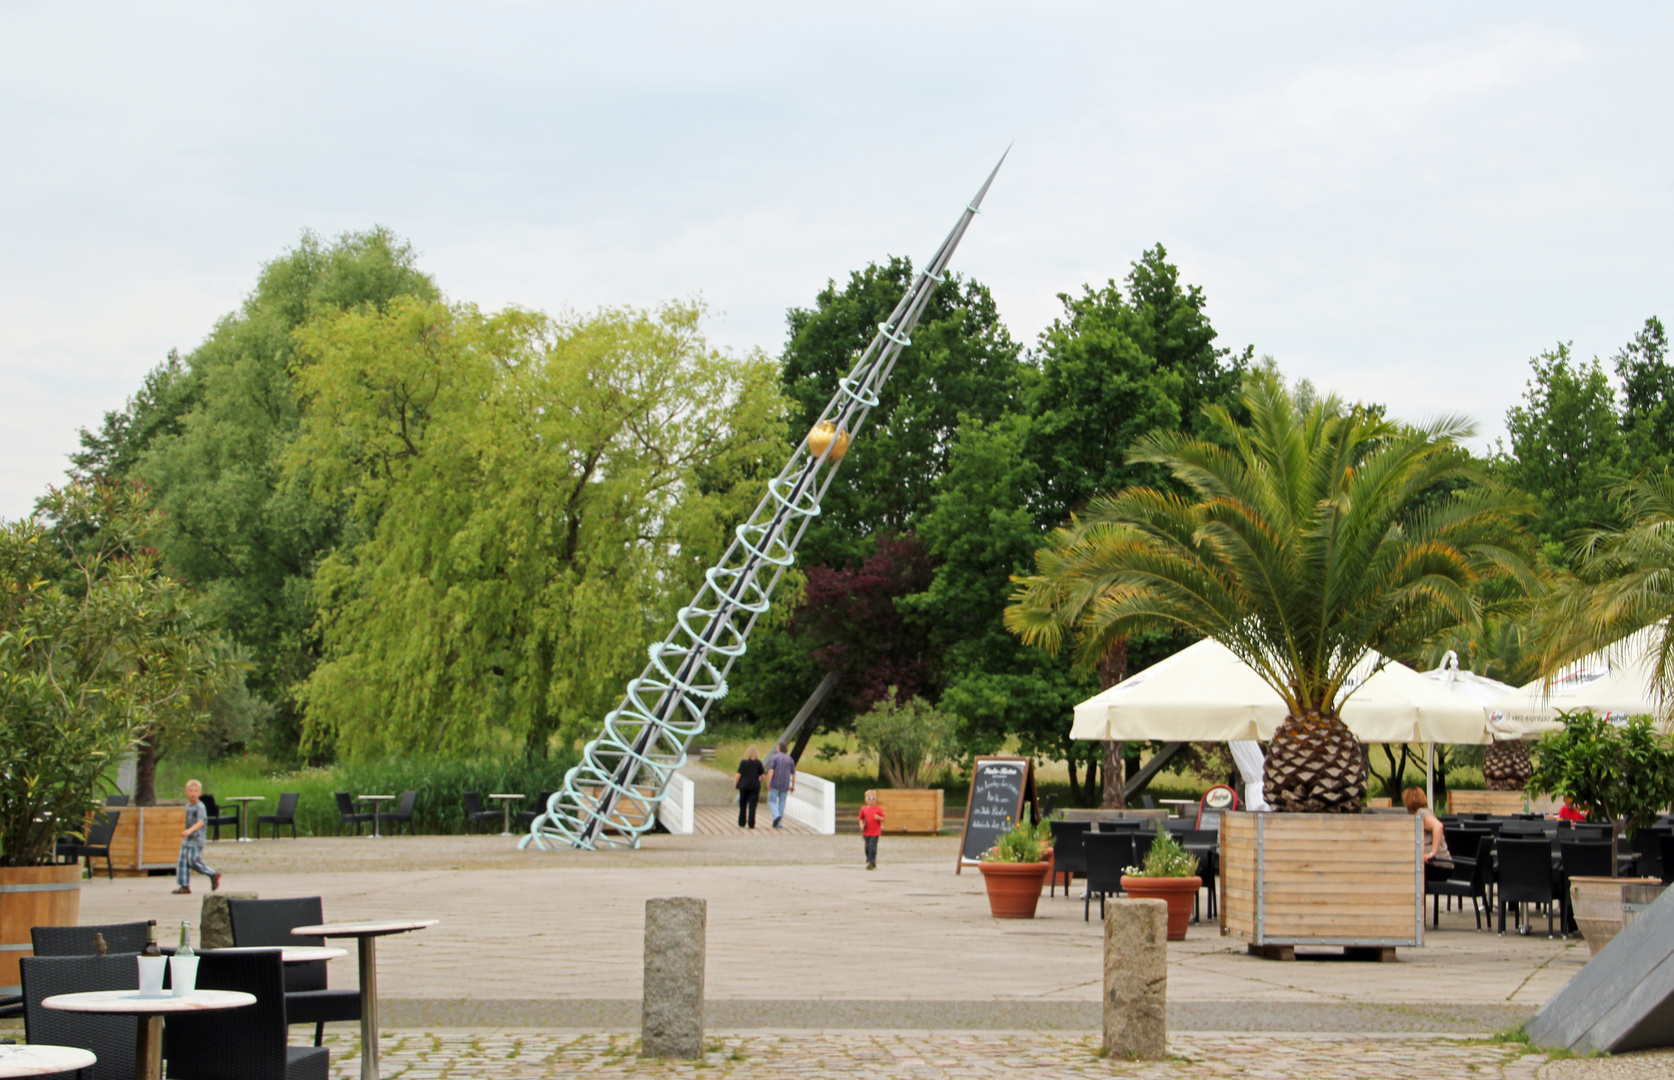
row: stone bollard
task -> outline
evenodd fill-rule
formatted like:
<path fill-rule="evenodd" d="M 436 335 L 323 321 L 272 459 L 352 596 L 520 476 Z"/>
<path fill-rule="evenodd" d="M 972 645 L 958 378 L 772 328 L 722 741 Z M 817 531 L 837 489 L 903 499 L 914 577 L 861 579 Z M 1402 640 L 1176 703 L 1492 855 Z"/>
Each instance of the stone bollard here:
<path fill-rule="evenodd" d="M 644 977 L 642 995 L 642 1054 L 660 1057 L 700 1058 L 703 1052 L 705 963 L 706 959 L 706 900 L 696 898 L 678 897 L 646 900 L 644 947 Z"/>
<path fill-rule="evenodd" d="M 232 947 L 234 942 L 227 903 L 228 899 L 257 899 L 259 894 L 252 892 L 212 892 L 203 896 L 199 926 L 199 948 L 210 949 Z"/>
<path fill-rule="evenodd" d="M 1166 1055 L 1167 903 L 1159 899 L 1131 900 L 1108 900 L 1105 924 L 1103 1025 L 1105 1051 L 1109 1056 L 1130 1059 L 1161 1059 Z"/>

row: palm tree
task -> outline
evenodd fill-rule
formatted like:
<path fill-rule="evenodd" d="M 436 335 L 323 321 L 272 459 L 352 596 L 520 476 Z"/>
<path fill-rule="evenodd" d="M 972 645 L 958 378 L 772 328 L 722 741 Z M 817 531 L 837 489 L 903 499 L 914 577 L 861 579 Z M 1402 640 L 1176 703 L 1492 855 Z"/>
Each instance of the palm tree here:
<path fill-rule="evenodd" d="M 1244 425 L 1223 407 L 1206 408 L 1208 438 L 1156 432 L 1133 446 L 1129 459 L 1162 464 L 1191 495 L 1141 486 L 1097 498 L 1038 554 L 1038 574 L 1020 581 L 1006 623 L 1028 643 L 1055 650 L 1072 634 L 1082 663 L 1094 662 L 1110 639 L 1145 629 L 1184 629 L 1217 639 L 1245 661 L 1283 700 L 1289 713 L 1268 748 L 1266 796 L 1281 811 L 1357 811 L 1366 790 L 1365 750 L 1339 719 L 1352 672 L 1370 651 L 1408 653 L 1446 627 L 1479 619 L 1475 588 L 1488 578 L 1509 574 L 1526 578 L 1534 544 L 1517 520 L 1530 510 L 1527 501 L 1486 484 L 1456 442 L 1472 432 L 1467 421 L 1449 417 L 1423 427 L 1397 425 L 1333 397 L 1317 398 L 1305 383 L 1292 393 L 1271 367 L 1248 376 L 1241 397 L 1251 421 Z"/>
<path fill-rule="evenodd" d="M 1635 478 L 1617 492 L 1624 518 L 1632 523 L 1622 530 L 1598 530 L 1581 538 L 1572 581 L 1556 591 L 1540 612 L 1541 670 L 1549 672 L 1609 647 L 1640 629 L 1660 623 L 1659 651 L 1653 680 L 1666 697 L 1674 692 L 1674 474 L 1666 469 Z"/>

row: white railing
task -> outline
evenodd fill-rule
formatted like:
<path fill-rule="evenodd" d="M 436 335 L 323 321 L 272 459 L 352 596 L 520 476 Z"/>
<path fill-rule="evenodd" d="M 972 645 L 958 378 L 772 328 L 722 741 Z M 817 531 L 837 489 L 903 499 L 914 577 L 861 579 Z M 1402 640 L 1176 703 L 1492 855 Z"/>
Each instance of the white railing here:
<path fill-rule="evenodd" d="M 819 834 L 835 835 L 837 793 L 836 787 L 832 782 L 805 772 L 799 772 L 795 775 L 795 790 L 788 795 L 785 812 L 786 816 L 811 828 Z"/>
<path fill-rule="evenodd" d="M 695 817 L 695 784 L 688 778 L 676 772 L 670 775 L 664 798 L 658 805 L 658 820 L 670 834 L 693 834 Z"/>

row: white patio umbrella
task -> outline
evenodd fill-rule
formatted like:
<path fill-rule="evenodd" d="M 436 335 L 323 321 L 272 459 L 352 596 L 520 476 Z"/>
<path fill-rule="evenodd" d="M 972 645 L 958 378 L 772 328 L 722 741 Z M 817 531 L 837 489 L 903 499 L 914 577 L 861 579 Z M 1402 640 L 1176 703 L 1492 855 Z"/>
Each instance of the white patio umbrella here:
<path fill-rule="evenodd" d="M 1438 668 L 1420 673 L 1486 709 L 1493 702 L 1514 690 L 1510 685 L 1460 668 L 1458 654 L 1449 649 Z M 1430 803 L 1434 803 L 1434 743 L 1426 743 L 1426 793 Z"/>
<path fill-rule="evenodd" d="M 1563 729 L 1560 713 L 1585 709 L 1614 720 L 1647 713 L 1658 718 L 1660 730 L 1669 730 L 1669 704 L 1653 685 L 1660 625 L 1639 631 L 1557 672 L 1551 679 L 1537 679 L 1488 703 L 1488 725 L 1497 738 L 1520 738 Z"/>
<path fill-rule="evenodd" d="M 1163 660 L 1076 706 L 1072 738 L 1098 740 L 1231 741 L 1271 738 L 1287 714 L 1282 698 L 1229 650 L 1212 639 L 1205 639 Z M 1364 683 L 1354 690 L 1343 708 L 1343 720 L 1355 736 L 1365 742 L 1417 742 L 1484 743 L 1490 741 L 1481 707 L 1393 660 L 1369 678 L 1364 677 L 1381 657 L 1373 652 L 1356 671 Z"/>

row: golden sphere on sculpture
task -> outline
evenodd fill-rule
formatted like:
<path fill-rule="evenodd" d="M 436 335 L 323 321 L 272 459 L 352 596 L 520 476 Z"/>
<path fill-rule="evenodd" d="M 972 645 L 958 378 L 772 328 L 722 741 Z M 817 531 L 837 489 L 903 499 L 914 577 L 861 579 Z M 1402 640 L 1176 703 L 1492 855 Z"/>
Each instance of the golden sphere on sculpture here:
<path fill-rule="evenodd" d="M 830 446 L 830 454 L 827 460 L 832 463 L 840 461 L 848 449 L 851 437 L 847 431 L 840 429 L 831 421 L 820 421 L 814 425 L 807 438 L 807 445 L 810 453 L 816 457 L 823 455 Z M 835 446 L 831 445 L 835 437 Z"/>

